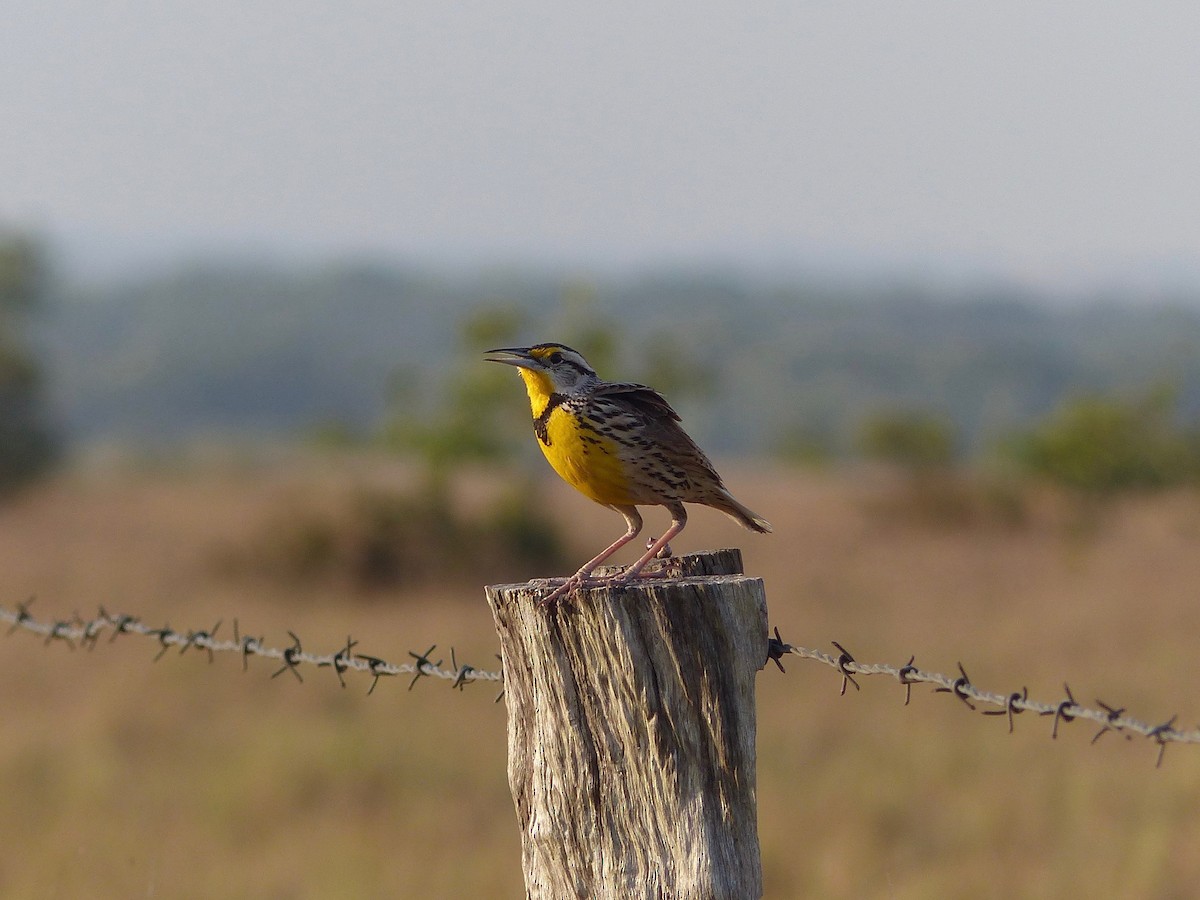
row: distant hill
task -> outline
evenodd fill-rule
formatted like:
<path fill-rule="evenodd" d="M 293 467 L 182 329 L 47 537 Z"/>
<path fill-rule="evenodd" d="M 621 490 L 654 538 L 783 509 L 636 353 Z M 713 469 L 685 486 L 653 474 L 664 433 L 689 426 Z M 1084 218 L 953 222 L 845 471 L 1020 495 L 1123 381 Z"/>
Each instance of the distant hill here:
<path fill-rule="evenodd" d="M 1042 298 L 1004 289 L 934 290 L 876 280 L 860 284 L 758 280 L 712 273 L 668 272 L 597 278 L 516 271 L 461 274 L 363 264 L 318 267 L 206 266 L 123 284 L 58 292 L 41 330 L 55 411 L 68 439 L 173 442 L 204 434 L 290 435 L 329 421 L 367 430 L 380 420 L 392 374 L 399 369 L 433 384 L 453 366 L 483 364 L 460 356 L 457 325 L 468 311 L 491 305 L 523 312 L 528 342 L 562 337 L 571 324 L 586 320 L 617 327 L 642 364 L 663 336 L 715 374 L 711 394 L 677 398 L 689 429 L 716 452 L 752 453 L 768 450 L 786 434 L 800 432 L 841 451 L 848 448 L 863 417 L 885 409 L 917 409 L 944 413 L 960 427 L 968 451 L 1007 429 L 1042 414 L 1073 391 L 1137 389 L 1160 383 L 1177 385 L 1186 414 L 1200 417 L 1200 303 L 1136 305 L 1114 302 L 1056 306 Z M 635 369 L 601 373 L 620 378 L 639 378 Z"/>

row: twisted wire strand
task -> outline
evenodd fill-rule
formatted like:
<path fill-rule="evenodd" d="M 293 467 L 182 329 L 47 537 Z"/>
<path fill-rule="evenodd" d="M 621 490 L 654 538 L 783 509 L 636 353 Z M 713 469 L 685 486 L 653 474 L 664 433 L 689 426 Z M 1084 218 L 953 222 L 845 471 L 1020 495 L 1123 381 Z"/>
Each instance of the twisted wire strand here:
<path fill-rule="evenodd" d="M 769 642 L 768 657 L 782 670 L 782 656 L 792 655 L 822 663 L 843 674 L 841 691 L 844 695 L 848 686 L 860 687 L 854 676 L 886 675 L 895 679 L 906 688 L 905 705 L 910 702 L 913 684 L 932 684 L 936 693 L 948 693 L 962 701 L 969 709 L 990 716 L 1007 715 L 1011 734 L 1015 716 L 1025 712 L 1054 717 L 1051 737 L 1056 739 L 1060 724 L 1083 719 L 1101 726 L 1092 739 L 1092 744 L 1109 731 L 1127 736 L 1138 735 L 1154 741 L 1159 747 L 1156 766 L 1160 766 L 1168 743 L 1200 744 L 1200 726 L 1189 731 L 1176 727 L 1177 715 L 1162 723 L 1154 725 L 1126 714 L 1126 708 L 1113 707 L 1098 699 L 1094 708 L 1077 702 L 1068 684 L 1064 684 L 1065 696 L 1057 702 L 1049 703 L 1030 699 L 1027 687 L 1005 694 L 984 690 L 972 684 L 962 663 L 958 663 L 959 675 L 955 677 L 923 670 L 914 665 L 915 656 L 903 665 L 858 662 L 840 643 L 832 642 L 839 652 L 833 654 L 810 648 L 791 645 L 782 640 L 777 627 Z M 997 709 L 981 710 L 978 705 L 990 705 Z"/>
<path fill-rule="evenodd" d="M 242 636 L 235 619 L 233 640 L 216 638 L 221 622 L 206 630 L 175 630 L 169 626 L 153 627 L 133 616 L 109 613 L 102 607 L 94 618 L 85 619 L 77 615 L 68 620 L 40 621 L 30 613 L 31 600 L 16 606 L 15 610 L 0 606 L 0 622 L 10 623 L 8 634 L 23 630 L 45 637 L 45 644 L 62 642 L 73 648 L 77 645 L 93 648 L 104 633 L 110 632 L 109 642 L 124 634 L 155 639 L 161 648 L 155 660 L 159 659 L 170 649 L 178 647 L 181 654 L 192 648 L 207 652 L 211 661 L 215 653 L 235 653 L 242 656 L 244 669 L 252 656 L 279 661 L 283 664 L 271 677 L 289 671 L 302 682 L 300 667 L 331 668 L 345 687 L 343 672 L 357 672 L 372 676 L 371 693 L 381 677 L 412 675 L 409 690 L 424 676 L 450 681 L 455 689 L 477 681 L 499 683 L 503 681 L 502 673 L 459 664 L 452 647 L 452 668 L 445 668 L 441 659 L 435 661 L 430 658 L 437 645 L 431 646 L 423 653 L 409 652 L 413 662 L 397 663 L 353 651 L 358 642 L 348 638 L 343 648 L 330 653 L 314 653 L 304 650 L 300 638 L 289 630 L 292 645 L 280 648 L 267 645 L 262 637 Z"/>

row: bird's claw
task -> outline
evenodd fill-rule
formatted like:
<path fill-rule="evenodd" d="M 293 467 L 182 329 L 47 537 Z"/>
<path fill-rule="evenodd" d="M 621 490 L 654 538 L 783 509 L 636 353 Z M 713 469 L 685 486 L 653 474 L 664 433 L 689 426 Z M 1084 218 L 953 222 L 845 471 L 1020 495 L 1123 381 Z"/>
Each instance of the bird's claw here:
<path fill-rule="evenodd" d="M 564 595 L 575 587 L 572 583 L 572 579 L 568 579 L 563 583 L 549 593 L 537 600 L 537 605 L 545 607 L 551 607 Z"/>
<path fill-rule="evenodd" d="M 538 600 L 538 604 L 544 606 L 551 606 L 563 597 L 577 589 L 597 587 L 613 583 L 613 579 L 604 577 L 597 577 L 587 573 L 578 572 L 563 581 L 552 591 Z M 548 584 L 560 579 L 542 579 Z"/>
<path fill-rule="evenodd" d="M 537 601 L 540 606 L 552 606 L 561 598 L 580 587 L 589 586 L 595 580 L 584 574 L 576 573 L 566 579 L 548 594 L 542 597 Z"/>

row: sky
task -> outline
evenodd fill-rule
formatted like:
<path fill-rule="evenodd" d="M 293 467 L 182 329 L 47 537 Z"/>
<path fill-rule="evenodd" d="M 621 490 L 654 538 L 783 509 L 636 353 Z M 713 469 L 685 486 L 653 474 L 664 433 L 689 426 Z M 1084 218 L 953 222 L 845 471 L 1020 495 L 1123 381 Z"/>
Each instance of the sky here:
<path fill-rule="evenodd" d="M 304 255 L 379 255 L 466 263 L 515 261 L 630 266 L 713 261 L 750 266 L 882 267 L 991 275 L 1048 287 L 1128 280 L 1200 283 L 1200 4 L 1189 2 L 799 2 L 577 3 L 555 0 L 403 2 L 232 0 L 8 0 L 0 39 L 0 223 L 40 231 L 94 264 L 144 261 L 187 250 L 259 249 Z"/>

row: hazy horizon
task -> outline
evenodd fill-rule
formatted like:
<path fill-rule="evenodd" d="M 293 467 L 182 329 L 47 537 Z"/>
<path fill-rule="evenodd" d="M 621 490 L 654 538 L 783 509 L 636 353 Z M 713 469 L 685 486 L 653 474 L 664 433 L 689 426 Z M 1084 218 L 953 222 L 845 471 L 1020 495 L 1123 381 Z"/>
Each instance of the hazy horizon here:
<path fill-rule="evenodd" d="M 285 243 L 262 236 L 241 239 L 157 234 L 138 241 L 128 236 L 30 230 L 43 247 L 57 279 L 88 291 L 121 284 L 135 285 L 196 270 L 255 270 L 302 273 L 316 270 L 359 266 L 426 273 L 433 277 L 472 278 L 507 272 L 516 277 L 626 282 L 658 276 L 726 280 L 752 287 L 774 284 L 784 288 L 808 284 L 835 289 L 896 287 L 944 299 L 975 300 L 982 296 L 1001 295 L 1039 305 L 1073 306 L 1098 302 L 1132 306 L 1167 304 L 1200 308 L 1200 274 L 1187 267 L 1134 267 L 1049 281 L 1025 278 L 1011 272 L 958 262 L 872 257 L 841 248 L 837 252 L 785 255 L 721 253 L 618 259 L 584 255 L 490 254 L 485 251 L 450 250 L 409 253 L 378 248 Z"/>

